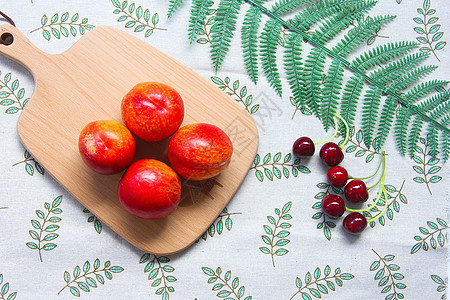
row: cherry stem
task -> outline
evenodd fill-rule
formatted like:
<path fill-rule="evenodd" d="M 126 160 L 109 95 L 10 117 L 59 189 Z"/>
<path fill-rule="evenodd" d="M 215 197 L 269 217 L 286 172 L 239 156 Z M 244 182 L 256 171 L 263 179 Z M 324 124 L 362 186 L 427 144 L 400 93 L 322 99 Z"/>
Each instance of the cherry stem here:
<path fill-rule="evenodd" d="M 371 210 L 372 208 L 376 206 L 381 197 L 381 194 L 384 193 L 385 195 L 385 200 L 387 203 L 387 198 L 385 192 L 386 191 L 385 188 L 384 182 L 386 174 L 384 172 L 381 178 L 381 182 L 378 194 L 376 199 L 375 199 L 373 204 L 372 204 L 368 207 L 364 209 L 354 209 L 346 208 L 347 211 L 354 212 L 362 212 Z"/>
<path fill-rule="evenodd" d="M 348 124 L 339 114 L 335 113 L 334 114 L 333 118 L 335 131 L 333 135 L 328 139 L 327 140 L 315 143 L 314 144 L 315 146 L 318 145 L 329 142 L 330 141 L 335 138 L 338 132 L 338 124 L 337 119 L 339 118 L 343 123 L 346 129 L 345 137 L 343 142 L 340 146 L 341 149 L 347 144 L 349 136 L 349 129 Z"/>
<path fill-rule="evenodd" d="M 337 121 L 336 117 L 333 117 L 334 124 L 335 130 L 334 134 L 328 139 L 327 140 L 315 143 L 314 144 L 315 146 L 318 145 L 326 143 L 330 141 L 334 138 L 335 138 L 338 132 L 338 128 Z"/>
<path fill-rule="evenodd" d="M 382 156 L 378 166 L 376 170 L 372 175 L 365 177 L 354 177 L 350 175 L 349 176 L 350 179 L 364 180 L 369 179 L 375 176 L 378 172 L 383 162 L 384 165 L 385 159 L 385 153 L 383 150 L 382 155 Z"/>
<path fill-rule="evenodd" d="M 382 184 L 384 183 L 384 179 L 386 174 L 385 167 L 386 169 L 386 162 L 384 150 L 382 154 L 382 158 L 383 166 L 382 175 L 375 184 L 367 188 L 367 190 L 369 190 L 373 188 L 379 184 L 382 180 Z"/>
<path fill-rule="evenodd" d="M 384 196 L 384 201 L 385 201 L 383 209 L 377 216 L 366 221 L 369 223 L 374 222 L 383 216 L 387 209 L 388 205 L 388 198 L 386 190 L 384 186 L 384 184 L 382 184 L 383 190 L 382 188 L 382 192 Z"/>

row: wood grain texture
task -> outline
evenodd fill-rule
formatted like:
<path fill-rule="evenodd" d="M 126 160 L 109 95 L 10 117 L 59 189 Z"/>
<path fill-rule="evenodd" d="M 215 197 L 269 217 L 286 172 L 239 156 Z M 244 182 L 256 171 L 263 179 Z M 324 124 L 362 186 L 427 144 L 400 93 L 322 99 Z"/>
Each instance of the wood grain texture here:
<path fill-rule="evenodd" d="M 18 120 L 18 133 L 25 147 L 59 183 L 81 203 L 113 230 L 141 250 L 155 254 L 171 254 L 184 249 L 196 241 L 217 217 L 233 196 L 248 172 L 257 150 L 258 136 L 254 121 L 236 101 L 220 90 L 210 82 L 182 64 L 141 40 L 112 27 L 100 26 L 89 32 L 64 53 L 53 55 L 44 53 L 31 44 L 19 30 L 9 25 L 2 25 L 0 29 L 0 34 L 8 32 L 14 35 L 14 41 L 10 46 L 0 45 L 0 53 L 22 64 L 31 71 L 35 78 L 36 86 L 34 93 Z M 97 174 L 84 165 L 78 152 L 78 137 L 81 130 L 88 122 L 104 119 L 121 121 L 120 104 L 123 96 L 136 84 L 145 81 L 158 81 L 172 86 L 179 92 L 185 102 L 185 117 L 183 125 L 198 122 L 215 124 L 227 132 L 233 142 L 234 150 L 230 166 L 213 182 L 197 183 L 196 193 L 189 191 L 191 184 L 184 180 L 183 199 L 175 213 L 167 218 L 159 220 L 143 220 L 129 214 L 119 205 L 117 187 L 121 174 L 107 176 Z M 154 158 L 167 162 L 167 140 L 157 143 L 149 143 L 137 140 L 138 149 L 136 159 Z"/>

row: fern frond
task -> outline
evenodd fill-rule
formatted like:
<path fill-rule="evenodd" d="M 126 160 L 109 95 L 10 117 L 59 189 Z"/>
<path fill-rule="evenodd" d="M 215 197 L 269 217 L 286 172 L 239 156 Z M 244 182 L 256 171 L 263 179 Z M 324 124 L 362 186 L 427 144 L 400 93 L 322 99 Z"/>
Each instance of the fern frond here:
<path fill-rule="evenodd" d="M 353 75 L 347 82 L 344 88 L 342 98 L 340 110 L 340 114 L 350 127 L 354 124 L 357 106 L 357 102 L 361 94 L 363 88 L 364 80 L 363 76 L 357 75 Z"/>
<path fill-rule="evenodd" d="M 241 33 L 241 39 L 243 51 L 245 67 L 248 74 L 252 82 L 256 84 L 258 80 L 258 59 L 257 46 L 258 30 L 260 22 L 262 17 L 262 13 L 257 7 L 251 6 L 246 13 L 244 18 L 243 25 Z"/>
<path fill-rule="evenodd" d="M 408 126 L 410 122 L 411 117 L 411 113 L 410 112 L 407 108 L 401 107 L 400 107 L 397 114 L 397 118 L 395 122 L 394 129 L 394 133 L 396 142 L 399 149 L 402 154 L 404 155 L 406 154 L 407 146 L 407 140 Z"/>
<path fill-rule="evenodd" d="M 446 101 L 446 102 L 441 104 L 437 107 L 430 113 L 430 117 L 436 120 L 438 119 L 443 119 L 440 121 L 444 124 L 446 120 L 442 120 L 445 118 L 446 118 L 450 117 L 450 101 Z"/>
<path fill-rule="evenodd" d="M 353 29 L 349 31 L 349 33 L 343 37 L 339 43 L 331 50 L 335 52 L 343 56 L 346 56 L 358 46 L 362 44 L 369 36 L 377 32 L 382 25 L 391 21 L 396 17 L 389 15 L 387 16 L 379 16 L 372 18 L 367 18 L 364 22 Z"/>
<path fill-rule="evenodd" d="M 326 57 L 326 53 L 322 50 L 318 48 L 313 48 L 309 53 L 305 62 L 304 67 L 304 71 L 303 80 L 305 89 L 306 103 L 316 117 L 320 118 L 319 109 L 320 102 L 322 98 L 321 95 L 320 85 L 322 84 L 322 75 L 324 67 Z"/>
<path fill-rule="evenodd" d="M 323 98 L 320 104 L 320 109 L 321 119 L 325 130 L 328 131 L 329 127 L 333 124 L 334 115 L 337 109 L 339 101 L 339 96 L 342 88 L 342 84 L 344 72 L 344 66 L 341 60 L 337 59 L 333 59 L 328 72 L 326 78 L 323 90 Z"/>
<path fill-rule="evenodd" d="M 425 60 L 430 54 L 419 52 L 420 53 L 415 53 L 395 61 L 391 63 L 386 66 L 383 66 L 372 72 L 371 71 L 370 77 L 377 82 L 381 84 L 385 84 L 395 79 L 400 76 L 404 73 L 417 66 Z"/>
<path fill-rule="evenodd" d="M 216 22 L 211 28 L 212 37 L 211 42 L 211 50 L 210 52 L 213 65 L 216 72 L 220 68 L 227 53 L 229 49 L 234 32 L 236 28 L 236 22 L 238 14 L 240 9 L 241 1 L 239 0 L 220 0 L 218 8 L 216 14 Z"/>
<path fill-rule="evenodd" d="M 376 138 L 378 142 L 378 147 L 381 148 L 384 144 L 391 129 L 393 123 L 395 112 L 395 108 L 397 103 L 396 99 L 392 96 L 388 95 L 386 99 L 381 112 L 380 119 L 377 129 L 377 136 Z"/>
<path fill-rule="evenodd" d="M 429 65 L 425 66 L 421 66 L 409 72 L 403 76 L 393 81 L 394 82 L 390 85 L 389 90 L 396 91 L 396 90 L 400 90 L 400 91 L 404 90 L 410 86 L 414 83 L 420 80 L 428 75 L 438 68 L 437 66 L 432 65 Z"/>
<path fill-rule="evenodd" d="M 265 25 L 262 33 L 261 40 L 260 48 L 261 60 L 263 68 L 263 71 L 271 87 L 273 87 L 278 95 L 281 96 L 282 94 L 281 77 L 279 73 L 276 60 L 276 51 L 278 44 L 278 40 L 281 34 L 281 25 L 277 22 L 273 20 L 268 20 Z"/>
<path fill-rule="evenodd" d="M 430 154 L 432 158 L 434 158 L 439 154 L 438 147 L 439 146 L 438 135 L 439 131 L 437 127 L 432 123 L 428 123 L 427 137 L 429 148 L 430 149 L 428 153 Z"/>
<path fill-rule="evenodd" d="M 352 60 L 351 65 L 354 69 L 357 69 L 361 71 L 366 71 L 374 67 L 387 62 L 393 59 L 404 55 L 418 47 L 418 45 L 416 42 L 406 41 L 401 42 L 395 42 L 382 45 L 370 50 L 365 52 L 358 57 Z"/>
<path fill-rule="evenodd" d="M 450 133 L 445 131 L 443 131 L 442 134 L 442 148 L 441 146 L 442 152 L 442 157 L 444 161 L 446 163 L 450 156 Z"/>
<path fill-rule="evenodd" d="M 413 117 L 414 119 L 411 127 L 411 131 L 408 137 L 408 152 L 411 158 L 413 158 L 415 154 L 416 150 L 416 146 L 420 136 L 422 129 L 424 121 L 422 117 L 419 115 L 414 115 Z"/>
<path fill-rule="evenodd" d="M 370 147 L 373 140 L 373 135 L 377 121 L 378 116 L 378 112 L 381 101 L 381 97 L 382 93 L 381 89 L 377 87 L 369 86 L 369 88 L 365 95 L 362 110 L 362 126 L 361 128 L 364 134 L 364 142 L 367 148 Z"/>
<path fill-rule="evenodd" d="M 429 98 L 419 104 L 418 103 L 418 108 L 425 113 L 429 113 L 431 112 L 450 99 L 450 91 L 444 91 L 446 92 L 436 94 Z M 435 113 L 431 113 L 432 116 Z"/>
<path fill-rule="evenodd" d="M 346 10 L 346 9 L 350 9 L 353 5 L 357 5 L 362 1 L 358 0 L 321 0 L 308 6 L 301 12 L 294 16 L 290 21 L 293 26 L 302 31 L 308 31 L 312 25 L 316 24 L 321 21 L 325 19 L 329 18 Z"/>
<path fill-rule="evenodd" d="M 435 91 L 436 89 L 437 88 L 446 86 L 448 83 L 448 81 L 440 80 L 430 80 L 432 81 L 427 81 L 419 84 L 411 89 L 406 95 L 404 99 L 405 103 L 409 105 L 414 103 L 419 99 L 428 94 Z"/>
<path fill-rule="evenodd" d="M 168 18 L 170 18 L 176 10 L 180 7 L 184 0 L 169 0 Z"/>
<path fill-rule="evenodd" d="M 314 1 L 315 0 L 281 0 L 277 2 L 272 6 L 272 12 L 280 16 L 284 15 L 297 9 L 303 5 L 304 4 Z"/>
<path fill-rule="evenodd" d="M 193 0 L 192 5 L 188 28 L 188 37 L 191 44 L 195 41 L 198 35 L 203 29 L 203 23 L 204 25 L 209 10 L 214 3 L 212 0 Z"/>
<path fill-rule="evenodd" d="M 292 33 L 286 37 L 286 42 L 284 60 L 284 64 L 286 72 L 288 82 L 295 100 L 302 101 L 306 98 L 304 94 L 302 78 L 303 71 L 302 64 L 302 48 L 301 50 L 302 40 L 298 34 Z"/>

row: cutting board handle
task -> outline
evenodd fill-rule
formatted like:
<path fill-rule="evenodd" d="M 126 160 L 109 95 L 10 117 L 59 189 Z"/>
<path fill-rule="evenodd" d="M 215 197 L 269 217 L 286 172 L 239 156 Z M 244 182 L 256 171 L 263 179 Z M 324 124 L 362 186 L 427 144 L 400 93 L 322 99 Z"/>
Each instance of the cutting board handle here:
<path fill-rule="evenodd" d="M 33 72 L 37 71 L 42 68 L 48 58 L 48 54 L 43 52 L 33 45 L 16 27 L 9 24 L 4 25 L 0 26 L 0 53 L 13 60 L 17 61 L 28 69 Z"/>

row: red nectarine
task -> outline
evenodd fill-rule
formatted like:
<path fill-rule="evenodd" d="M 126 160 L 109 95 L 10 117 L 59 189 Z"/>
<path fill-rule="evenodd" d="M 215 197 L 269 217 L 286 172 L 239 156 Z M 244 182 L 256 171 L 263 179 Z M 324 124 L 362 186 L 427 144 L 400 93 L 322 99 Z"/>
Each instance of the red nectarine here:
<path fill-rule="evenodd" d="M 217 126 L 204 123 L 196 123 L 187 125 L 179 129 L 172 137 L 168 146 L 168 157 L 172 166 L 179 175 L 190 180 L 202 180 L 214 177 L 223 171 L 229 165 L 233 150 L 232 143 L 227 134 Z"/>
<path fill-rule="evenodd" d="M 136 149 L 135 141 L 133 136 L 126 126 L 119 122 L 111 120 L 101 120 L 89 123 L 81 131 L 78 142 L 79 146 L 79 151 L 83 160 L 87 166 L 96 172 L 101 174 L 108 175 L 119 173 L 129 166 L 133 161 Z"/>
<path fill-rule="evenodd" d="M 180 201 L 181 195 L 181 183 L 179 177 L 172 168 L 162 162 L 152 159 L 143 159 L 133 163 L 124 174 L 119 183 L 118 192 L 120 202 L 126 211 L 138 217 L 145 219 L 157 219 L 166 217 L 175 211 Z"/>
<path fill-rule="evenodd" d="M 181 97 L 178 92 L 171 87 L 165 84 L 156 82 L 144 82 L 136 85 L 122 98 L 121 109 L 122 117 L 125 124 L 136 136 L 146 141 L 153 142 L 160 141 L 167 138 L 175 132 L 180 126 L 184 117 L 184 105 Z"/>

